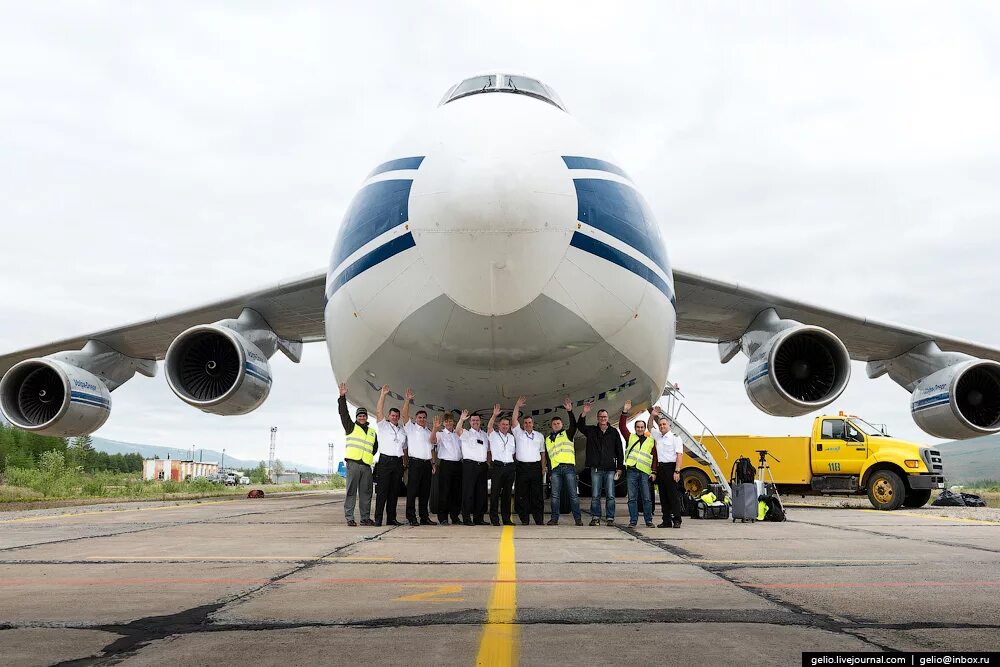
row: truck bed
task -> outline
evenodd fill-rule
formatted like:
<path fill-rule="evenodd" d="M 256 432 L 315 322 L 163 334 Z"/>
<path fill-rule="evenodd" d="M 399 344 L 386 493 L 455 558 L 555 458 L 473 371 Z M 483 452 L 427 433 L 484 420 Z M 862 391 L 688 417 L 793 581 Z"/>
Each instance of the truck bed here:
<path fill-rule="evenodd" d="M 811 472 L 810 453 L 811 439 L 807 437 L 797 437 L 793 436 L 781 437 L 745 435 L 723 435 L 718 437 L 725 449 L 720 448 L 718 443 L 712 438 L 707 438 L 702 442 L 715 458 L 720 468 L 727 477 L 731 475 L 731 471 L 735 460 L 741 457 L 749 458 L 756 468 L 759 461 L 757 450 L 766 450 L 780 461 L 768 456 L 767 460 L 776 484 L 809 484 L 812 476 Z"/>

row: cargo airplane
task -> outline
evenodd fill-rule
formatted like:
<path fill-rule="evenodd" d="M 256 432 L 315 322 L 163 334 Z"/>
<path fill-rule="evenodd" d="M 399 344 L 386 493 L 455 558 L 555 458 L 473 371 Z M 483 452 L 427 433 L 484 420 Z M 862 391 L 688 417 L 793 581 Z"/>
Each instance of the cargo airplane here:
<path fill-rule="evenodd" d="M 402 138 L 369 173 L 347 209 L 327 268 L 225 300 L 0 356 L 0 408 L 12 425 L 33 432 L 66 436 L 92 433 L 109 419 L 111 392 L 138 374 L 153 378 L 162 359 L 168 387 L 186 404 L 217 415 L 245 415 L 266 401 L 272 382 L 272 357 L 278 351 L 297 363 L 304 343 L 326 340 L 334 377 L 347 383 L 352 401 L 373 409 L 380 385 L 414 388 L 418 403 L 429 410 L 481 409 L 525 394 L 535 415 L 555 410 L 567 395 L 616 412 L 628 400 L 640 407 L 657 401 L 665 387 L 675 339 L 715 343 L 723 364 L 742 353 L 746 357 L 745 388 L 751 402 L 769 415 L 794 416 L 816 411 L 839 397 L 849 381 L 852 359 L 866 361 L 869 378 L 887 375 L 909 393 L 912 418 L 926 433 L 943 438 L 967 438 L 1000 431 L 1000 350 L 972 342 L 831 310 L 671 267 L 659 224 L 626 170 L 570 113 L 550 86 L 527 76 L 493 72 L 468 78 L 449 89 L 438 108 Z"/>

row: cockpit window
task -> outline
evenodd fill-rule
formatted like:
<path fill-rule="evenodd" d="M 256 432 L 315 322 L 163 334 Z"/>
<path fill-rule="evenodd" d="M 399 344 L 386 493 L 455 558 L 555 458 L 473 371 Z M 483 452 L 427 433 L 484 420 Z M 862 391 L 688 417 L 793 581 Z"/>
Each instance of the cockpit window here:
<path fill-rule="evenodd" d="M 495 92 L 503 92 L 527 95 L 546 102 L 564 111 L 566 110 L 562 102 L 552 89 L 538 80 L 523 76 L 504 74 L 478 76 L 467 79 L 455 86 L 446 93 L 440 105 L 443 105 L 460 98 L 480 93 Z"/>

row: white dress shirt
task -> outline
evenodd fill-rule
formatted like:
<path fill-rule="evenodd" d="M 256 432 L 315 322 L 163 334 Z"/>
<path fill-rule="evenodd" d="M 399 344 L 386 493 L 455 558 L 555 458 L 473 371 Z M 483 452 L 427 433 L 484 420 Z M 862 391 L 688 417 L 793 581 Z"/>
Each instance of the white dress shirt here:
<path fill-rule="evenodd" d="M 406 438 L 406 446 L 410 457 L 429 460 L 432 458 L 432 445 L 430 441 L 431 432 L 428 428 L 419 426 L 416 422 L 411 420 L 404 427 Z"/>
<path fill-rule="evenodd" d="M 676 461 L 677 454 L 683 452 L 683 443 L 680 437 L 668 430 L 667 434 L 661 434 L 658 428 L 654 428 L 652 432 L 652 436 L 654 440 L 657 454 L 658 463 L 668 463 Z"/>
<path fill-rule="evenodd" d="M 489 434 L 489 443 L 491 455 L 494 462 L 513 463 L 515 450 L 515 436 L 510 432 L 503 434 L 498 431 L 494 431 Z"/>
<path fill-rule="evenodd" d="M 385 455 L 401 457 L 406 446 L 406 434 L 403 425 L 395 426 L 387 420 L 384 419 L 376 422 L 378 439 L 379 453 Z"/>
<path fill-rule="evenodd" d="M 537 431 L 527 432 L 518 426 L 515 426 L 512 431 L 515 439 L 515 454 L 518 462 L 537 462 L 541 461 L 541 453 L 544 449 L 544 435 Z"/>
<path fill-rule="evenodd" d="M 463 431 L 460 437 L 461 443 L 462 458 L 480 462 L 486 462 L 487 458 L 488 438 L 486 433 L 481 430 L 474 430 L 470 428 Z"/>
<path fill-rule="evenodd" d="M 436 434 L 438 454 L 439 460 L 452 461 L 461 461 L 462 457 L 462 451 L 460 438 L 455 432 L 443 429 Z"/>

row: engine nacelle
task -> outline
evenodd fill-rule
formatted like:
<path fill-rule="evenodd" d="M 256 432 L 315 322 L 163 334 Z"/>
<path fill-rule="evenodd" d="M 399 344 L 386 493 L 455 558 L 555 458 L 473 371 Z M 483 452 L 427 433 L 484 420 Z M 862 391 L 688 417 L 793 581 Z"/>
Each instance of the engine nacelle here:
<path fill-rule="evenodd" d="M 18 428 L 46 435 L 65 437 L 92 433 L 109 419 L 111 406 L 110 391 L 103 381 L 91 372 L 56 359 L 38 358 L 23 361 L 10 368 L 0 381 L 0 408 L 8 421 Z"/>
<path fill-rule="evenodd" d="M 745 376 L 745 386 L 748 396 L 755 406 L 769 415 L 792 417 L 805 414 L 826 406 L 838 397 L 847 386 L 851 370 L 849 353 L 840 339 L 826 329 L 796 322 L 772 335 L 751 353 Z"/>
<path fill-rule="evenodd" d="M 221 323 L 192 327 L 181 334 L 172 342 L 167 351 L 164 364 L 169 388 L 183 401 L 206 412 L 221 415 L 238 415 L 250 412 L 260 406 L 268 396 L 272 381 L 268 358 L 260 348 L 239 332 Z"/>
<path fill-rule="evenodd" d="M 951 439 L 964 439 L 1000 431 L 1000 362 L 971 359 L 961 363 L 943 368 L 917 381 L 911 397 L 910 409 L 914 420 L 921 429 L 933 436 Z"/>

